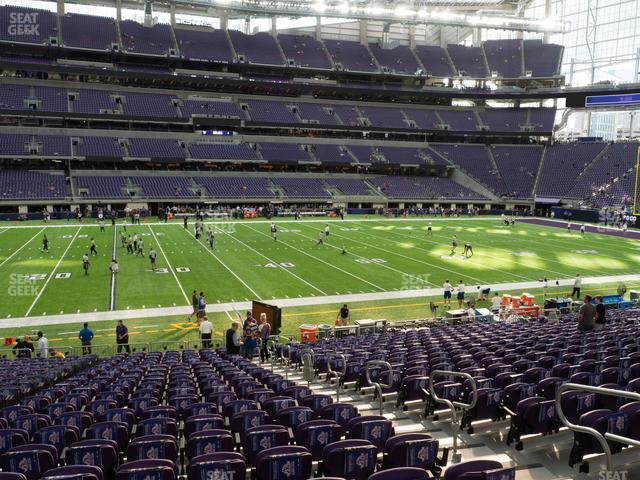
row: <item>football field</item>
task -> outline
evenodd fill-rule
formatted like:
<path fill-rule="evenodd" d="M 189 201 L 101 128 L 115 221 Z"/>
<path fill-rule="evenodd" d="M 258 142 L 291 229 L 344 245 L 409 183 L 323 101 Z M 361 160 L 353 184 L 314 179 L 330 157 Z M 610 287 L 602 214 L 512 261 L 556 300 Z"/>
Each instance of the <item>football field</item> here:
<path fill-rule="evenodd" d="M 204 291 L 209 305 L 253 300 L 302 299 L 340 295 L 371 294 L 370 299 L 383 299 L 390 292 L 440 287 L 447 278 L 455 285 L 461 279 L 468 285 L 486 285 L 502 283 L 536 281 L 544 277 L 551 281 L 572 277 L 578 272 L 587 277 L 634 274 L 640 271 L 640 242 L 630 238 L 609 236 L 590 232 L 585 235 L 566 229 L 519 223 L 512 227 L 502 226 L 498 219 L 476 218 L 444 219 L 388 219 L 380 218 L 341 220 L 277 220 L 278 240 L 271 239 L 269 221 L 208 222 L 204 226 L 215 231 L 215 246 L 211 249 L 205 237 L 195 240 L 192 222 L 187 230 L 179 223 L 164 224 L 151 221 L 140 225 L 127 225 L 127 234 L 136 234 L 144 241 L 144 255 L 136 256 L 127 253 L 121 242 L 122 222 L 101 232 L 95 224 L 12 225 L 0 228 L 0 291 L 6 292 L 0 299 L 0 318 L 7 318 L 189 306 L 193 290 Z M 83 275 L 81 256 L 88 252 L 91 238 L 97 242 L 98 255 L 92 257 L 88 276 Z M 114 286 L 109 265 L 114 254 L 120 265 Z M 152 247 L 157 251 L 158 269 L 152 272 L 148 254 Z M 316 240 L 326 224 L 330 226 L 330 235 L 321 246 Z M 474 254 L 470 259 L 461 255 L 465 242 L 473 245 Z M 451 256 L 451 240 L 454 233 L 460 246 Z M 49 237 L 49 252 L 42 252 L 42 237 Z M 427 231 L 428 221 L 433 223 L 432 236 Z"/>

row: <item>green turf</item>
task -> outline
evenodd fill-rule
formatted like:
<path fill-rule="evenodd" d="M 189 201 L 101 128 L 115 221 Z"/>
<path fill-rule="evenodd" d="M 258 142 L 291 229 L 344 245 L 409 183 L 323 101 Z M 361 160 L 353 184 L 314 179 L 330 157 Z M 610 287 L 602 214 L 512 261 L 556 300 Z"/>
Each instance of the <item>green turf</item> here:
<path fill-rule="evenodd" d="M 215 247 L 212 251 L 204 239 L 197 241 L 193 235 L 193 222 L 186 231 L 180 223 L 127 225 L 127 233 L 140 235 L 145 245 L 144 256 L 129 256 L 120 244 L 120 222 L 116 237 L 116 254 L 120 265 L 115 298 L 115 310 L 167 307 L 188 305 L 193 289 L 205 291 L 209 304 L 260 299 L 264 300 L 395 291 L 441 286 L 445 278 L 456 284 L 461 278 L 468 284 L 490 284 L 508 282 L 535 281 L 545 276 L 551 280 L 572 277 L 579 271 L 584 277 L 638 273 L 640 244 L 635 240 L 592 233 L 585 235 L 563 229 L 518 223 L 513 227 L 502 226 L 497 219 L 397 219 L 353 217 L 354 221 L 326 220 L 276 220 L 279 226 L 278 242 L 270 238 L 268 221 L 234 221 L 209 224 L 216 230 Z M 0 227 L 0 290 L 8 293 L 0 298 L 0 318 L 108 311 L 111 278 L 108 268 L 113 249 L 114 232 L 110 224 L 103 233 L 93 224 L 57 223 L 46 225 L 32 223 L 29 229 L 7 224 Z M 460 244 L 472 243 L 476 254 L 470 259 L 449 255 L 451 238 L 456 233 Z M 81 257 L 89 248 L 90 236 L 97 240 L 99 256 L 91 258 L 90 275 L 83 276 Z M 338 304 L 331 303 L 325 309 L 317 306 L 289 308 L 284 313 L 333 310 Z M 331 225 L 331 234 L 325 245 L 317 245 L 316 241 L 326 222 Z M 158 253 L 158 272 L 152 272 L 147 254 L 152 245 Z M 383 296 L 367 304 L 393 307 L 394 303 Z M 45 232 L 50 240 L 50 253 L 42 252 L 42 236 Z M 401 314 L 411 317 L 417 312 L 399 307 Z M 428 236 L 426 230 L 428 221 L 433 221 L 433 235 Z M 169 318 L 163 325 L 182 322 L 184 318 Z M 25 283 L 24 275 L 43 275 Z M 219 313 L 214 318 L 229 320 L 225 313 Z M 295 321 L 306 319 L 302 313 Z"/>

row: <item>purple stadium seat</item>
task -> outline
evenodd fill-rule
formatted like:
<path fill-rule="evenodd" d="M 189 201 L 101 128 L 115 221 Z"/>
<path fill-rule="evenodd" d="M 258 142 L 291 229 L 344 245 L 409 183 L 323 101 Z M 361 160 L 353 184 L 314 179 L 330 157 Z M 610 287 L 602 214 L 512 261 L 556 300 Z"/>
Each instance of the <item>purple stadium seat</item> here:
<path fill-rule="evenodd" d="M 343 440 L 329 444 L 325 447 L 323 453 L 323 463 L 324 473 L 329 476 L 341 477 L 350 480 L 366 480 L 374 471 L 376 466 L 377 448 L 372 444 L 365 440 Z"/>
<path fill-rule="evenodd" d="M 104 476 L 102 471 L 98 466 L 82 465 L 74 465 L 72 466 L 66 466 L 54 468 L 49 470 L 43 475 L 42 480 L 66 479 L 89 480 L 103 480 Z"/>
<path fill-rule="evenodd" d="M 290 480 L 306 480 L 311 476 L 312 462 L 311 455 L 306 448 L 299 446 L 282 446 L 267 449 L 259 452 L 256 457 L 256 476 L 258 480 L 276 480 L 284 477 Z"/>
<path fill-rule="evenodd" d="M 188 475 L 189 479 L 221 478 L 238 479 L 242 479 L 246 473 L 246 466 L 244 457 L 240 453 L 234 452 L 221 452 L 202 455 L 192 458 L 189 464 Z"/>
<path fill-rule="evenodd" d="M 176 480 L 177 476 L 176 465 L 172 461 L 160 459 L 154 460 L 139 460 L 125 463 L 119 466 L 116 472 L 115 480 L 137 480 L 150 477 L 157 480 Z"/>
<path fill-rule="evenodd" d="M 185 452 L 188 458 L 193 458 L 201 455 L 219 452 L 232 452 L 234 447 L 235 442 L 230 431 L 218 429 L 212 430 L 204 430 L 192 433 L 187 439 Z"/>
<path fill-rule="evenodd" d="M 26 444 L 28 445 L 17 446 L 10 449 L 3 453 L 0 457 L 0 468 L 6 472 L 10 472 L 21 473 L 26 476 L 28 480 L 36 480 L 40 478 L 44 472 L 53 468 L 57 465 L 58 459 L 58 454 L 55 446 L 46 444 Z"/>
<path fill-rule="evenodd" d="M 289 433 L 287 429 L 280 425 L 263 425 L 250 428 L 244 433 L 244 439 L 242 442 L 242 448 L 248 464 L 251 467 L 255 467 L 257 457 L 261 451 L 266 449 L 284 446 L 288 444 L 290 439 Z"/>
<path fill-rule="evenodd" d="M 397 467 L 375 473 L 369 477 L 369 480 L 428 480 L 434 477 L 429 476 L 426 471 L 420 468 L 408 467 Z"/>
<path fill-rule="evenodd" d="M 323 451 L 326 446 L 332 443 L 340 440 L 344 432 L 344 428 L 336 422 L 331 420 L 314 420 L 302 423 L 296 426 L 294 432 L 296 444 L 306 447 L 312 455 L 314 461 L 321 460 Z"/>
<path fill-rule="evenodd" d="M 150 435 L 140 436 L 132 440 L 127 449 L 127 458 L 129 461 L 134 460 L 142 460 L 165 459 L 175 461 L 178 453 L 178 447 L 175 436 L 171 435 L 158 434 L 156 435 Z"/>

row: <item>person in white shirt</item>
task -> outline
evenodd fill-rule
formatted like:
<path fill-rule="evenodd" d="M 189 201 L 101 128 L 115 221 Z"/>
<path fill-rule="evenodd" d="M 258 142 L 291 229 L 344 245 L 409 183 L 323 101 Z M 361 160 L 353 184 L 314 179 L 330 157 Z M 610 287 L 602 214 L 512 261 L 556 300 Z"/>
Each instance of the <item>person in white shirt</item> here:
<path fill-rule="evenodd" d="M 463 281 L 461 280 L 460 279 L 459 283 L 457 291 L 458 291 L 457 295 L 457 299 L 459 304 L 459 308 L 463 307 L 464 300 L 466 287 Z"/>
<path fill-rule="evenodd" d="M 469 322 L 475 322 L 476 316 L 475 306 L 474 304 L 470 304 L 467 310 L 467 317 Z"/>
<path fill-rule="evenodd" d="M 38 357 L 45 358 L 49 357 L 49 344 L 48 340 L 44 335 L 42 331 L 38 331 L 37 334 L 38 338 L 36 347 L 35 352 Z"/>
<path fill-rule="evenodd" d="M 580 297 L 580 292 L 582 283 L 582 279 L 580 273 L 577 273 L 574 281 L 573 288 L 571 295 L 572 299 L 575 294 L 577 299 L 581 298 Z"/>
<path fill-rule="evenodd" d="M 208 317 L 204 316 L 202 321 L 199 327 L 202 343 L 202 348 L 211 348 L 211 341 L 213 329 L 212 323 L 209 321 Z"/>
<path fill-rule="evenodd" d="M 453 287 L 447 278 L 444 283 L 443 285 L 444 293 L 444 304 L 446 305 L 450 305 Z"/>
<path fill-rule="evenodd" d="M 586 228 L 584 224 L 582 224 L 580 228 L 580 232 L 583 236 L 585 234 Z"/>
<path fill-rule="evenodd" d="M 491 308 L 492 312 L 499 312 L 501 305 L 501 298 L 497 292 L 496 292 L 494 296 L 491 300 Z"/>

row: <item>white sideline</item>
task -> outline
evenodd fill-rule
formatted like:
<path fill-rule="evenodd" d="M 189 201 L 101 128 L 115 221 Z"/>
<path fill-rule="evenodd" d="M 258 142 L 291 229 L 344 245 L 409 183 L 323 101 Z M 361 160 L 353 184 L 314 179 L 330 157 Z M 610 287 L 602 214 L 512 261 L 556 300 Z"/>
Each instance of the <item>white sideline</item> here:
<path fill-rule="evenodd" d="M 205 221 L 204 224 L 240 224 L 244 223 L 255 224 L 270 224 L 274 222 L 278 224 L 291 223 L 326 223 L 328 219 L 337 223 L 360 222 L 371 220 L 398 222 L 414 222 L 417 220 L 432 221 L 436 222 L 441 221 L 450 221 L 454 220 L 459 221 L 494 221 L 499 218 L 493 216 L 485 217 L 440 217 L 418 216 L 403 218 L 391 218 L 383 217 L 381 218 L 377 215 L 372 215 L 370 219 L 368 215 L 354 215 L 355 218 L 347 218 L 343 220 L 338 220 L 332 217 L 317 217 L 317 219 L 308 219 L 298 220 L 275 217 L 269 220 L 246 220 L 238 219 Z M 82 226 L 97 226 L 98 222 L 80 224 L 76 223 L 64 224 L 47 224 L 45 228 L 66 228 Z M 184 228 L 182 222 L 174 222 L 170 223 L 158 222 L 149 222 L 142 225 L 161 226 L 179 226 Z M 42 225 L 5 225 L 4 228 L 13 229 L 43 228 Z M 128 222 L 126 226 L 132 226 Z M 538 218 L 536 217 L 526 217 L 529 218 Z"/>
<path fill-rule="evenodd" d="M 116 281 L 116 273 L 112 271 L 111 276 L 110 290 L 109 299 L 109 310 L 115 310 L 115 303 Z M 112 259 L 115 260 L 117 253 L 117 228 L 114 228 L 113 240 L 113 244 Z"/>
<path fill-rule="evenodd" d="M 32 327 L 30 326 L 82 323 L 86 321 L 99 321 L 158 317 L 172 315 L 187 315 L 192 312 L 192 307 L 188 306 L 176 307 L 92 312 L 73 314 L 53 315 L 41 317 L 29 317 L 0 319 L 0 328 Z M 442 288 L 432 288 L 428 289 L 392 291 L 357 294 L 322 296 L 282 299 L 275 299 L 269 302 L 282 307 L 310 306 L 336 303 L 372 301 L 435 296 L 442 294 Z M 495 292 L 513 291 L 520 292 L 528 289 L 541 288 L 541 282 L 537 281 L 523 282 L 475 285 L 467 286 L 469 294 L 475 292 L 479 286 L 489 287 Z M 628 275 L 614 275 L 583 278 L 583 285 L 593 284 L 612 283 L 624 281 L 640 281 L 640 274 L 630 274 Z M 206 309 L 209 313 L 239 310 L 250 308 L 251 301 L 214 304 L 209 304 Z M 560 286 L 573 286 L 574 278 L 558 279 Z M 428 307 L 425 301 L 425 313 Z"/>

